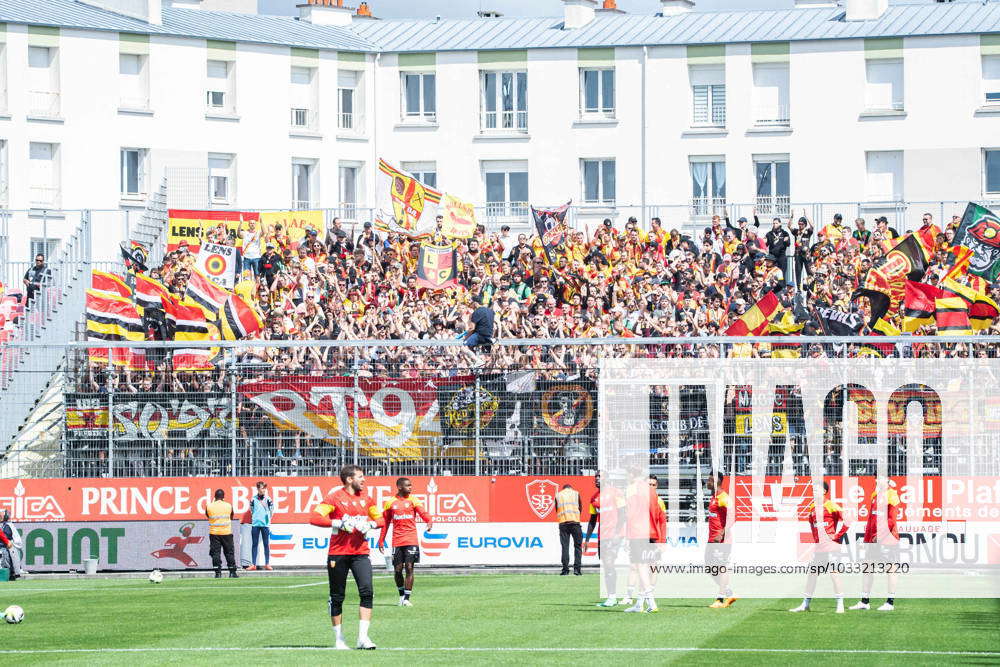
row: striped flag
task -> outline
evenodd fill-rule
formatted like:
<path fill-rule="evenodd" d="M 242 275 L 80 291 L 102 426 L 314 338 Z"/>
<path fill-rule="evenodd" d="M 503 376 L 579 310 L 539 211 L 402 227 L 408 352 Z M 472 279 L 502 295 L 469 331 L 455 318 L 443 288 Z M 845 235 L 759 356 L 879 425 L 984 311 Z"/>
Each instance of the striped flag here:
<path fill-rule="evenodd" d="M 173 331 L 173 340 L 178 341 L 202 342 L 211 340 L 209 324 L 204 311 L 200 305 L 186 299 L 180 302 L 165 303 L 165 313 Z M 173 355 L 173 366 L 175 371 L 207 370 L 212 368 L 211 360 L 215 353 L 214 348 L 200 347 L 174 349 Z"/>
<path fill-rule="evenodd" d="M 767 328 L 771 319 L 775 314 L 780 305 L 775 292 L 770 292 L 741 316 L 726 330 L 725 335 L 730 336 L 757 336 L 762 334 Z"/>
<path fill-rule="evenodd" d="M 198 270 L 193 269 L 188 280 L 185 296 L 199 305 L 213 319 L 225 303 L 231 293 L 227 290 L 216 285 Z"/>
<path fill-rule="evenodd" d="M 145 341 L 145 331 L 142 320 L 135 306 L 129 298 L 91 289 L 86 291 L 86 318 L 87 340 L 96 341 Z M 135 356 L 129 348 L 110 348 L 111 357 L 108 348 L 88 348 L 88 358 L 95 363 L 111 363 L 132 368 L 145 366 L 144 352 L 139 350 Z"/>
<path fill-rule="evenodd" d="M 263 326 L 263 320 L 254 307 L 238 295 L 232 294 L 227 300 L 220 314 L 220 330 L 224 340 L 236 340 L 246 338 L 262 330 Z"/>
<path fill-rule="evenodd" d="M 136 274 L 135 281 L 135 290 L 134 295 L 136 304 L 141 307 L 152 309 L 163 309 L 165 300 L 174 300 L 168 289 L 160 282 L 143 274 Z"/>
<path fill-rule="evenodd" d="M 941 291 L 938 287 L 929 284 L 911 281 L 907 281 L 905 285 L 905 293 L 903 309 L 902 327 L 904 332 L 911 333 L 923 326 L 934 323 L 936 306 L 934 301 L 941 296 Z"/>
<path fill-rule="evenodd" d="M 875 343 L 866 341 L 861 347 L 858 354 L 860 356 L 885 358 L 894 356 L 896 351 L 896 347 L 894 343 Z M 882 317 L 871 326 L 871 332 L 872 336 L 896 336 L 900 335 L 900 330 L 887 320 Z"/>
<path fill-rule="evenodd" d="M 935 300 L 936 311 L 935 318 L 939 335 L 972 335 L 972 328 L 970 317 L 970 307 L 976 299 L 976 293 L 972 288 L 958 283 L 953 280 L 948 279 L 942 282 L 941 291 L 941 296 Z"/>
<path fill-rule="evenodd" d="M 126 298 L 131 296 L 132 292 L 124 278 L 115 274 L 92 269 L 91 286 L 91 290 L 109 295 L 121 296 Z"/>
<path fill-rule="evenodd" d="M 1000 313 L 997 303 L 990 297 L 984 294 L 976 293 L 976 299 L 970 307 L 969 311 L 970 321 L 973 331 L 979 332 L 990 327 Z"/>

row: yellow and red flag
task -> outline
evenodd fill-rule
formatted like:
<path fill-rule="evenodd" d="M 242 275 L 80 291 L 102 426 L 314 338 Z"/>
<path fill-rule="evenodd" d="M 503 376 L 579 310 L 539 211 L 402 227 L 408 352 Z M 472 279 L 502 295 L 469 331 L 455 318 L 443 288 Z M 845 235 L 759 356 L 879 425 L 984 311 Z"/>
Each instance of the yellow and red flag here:
<path fill-rule="evenodd" d="M 460 238 L 468 238 L 473 236 L 477 226 L 474 207 L 471 203 L 466 202 L 446 193 L 442 200 L 442 221 L 441 232 L 445 237 Z"/>
<path fill-rule="evenodd" d="M 742 315 L 726 330 L 725 335 L 730 336 L 759 336 L 767 329 L 770 321 L 780 306 L 778 299 L 774 292 L 770 292 Z"/>
<path fill-rule="evenodd" d="M 457 275 L 457 265 L 455 250 L 452 246 L 437 246 L 426 244 L 421 244 L 419 252 L 419 256 L 416 269 L 416 282 L 418 286 L 436 290 L 444 289 L 458 284 Z"/>

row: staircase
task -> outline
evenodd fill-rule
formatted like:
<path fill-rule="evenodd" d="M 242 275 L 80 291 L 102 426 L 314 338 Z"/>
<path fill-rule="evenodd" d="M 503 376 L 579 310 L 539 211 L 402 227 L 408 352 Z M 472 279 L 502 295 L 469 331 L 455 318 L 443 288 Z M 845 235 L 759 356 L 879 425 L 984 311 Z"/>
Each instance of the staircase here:
<path fill-rule="evenodd" d="M 58 477 L 64 474 L 61 443 L 64 412 L 67 370 L 76 357 L 65 344 L 77 339 L 78 328 L 84 320 L 86 297 L 92 266 L 92 224 L 90 212 L 84 211 L 72 236 L 64 240 L 57 260 L 49 264 L 51 275 L 45 287 L 25 314 L 10 344 L 0 348 L 0 477 Z M 167 222 L 167 182 L 164 177 L 158 190 L 152 193 L 139 220 L 129 231 L 130 239 L 143 243 L 149 250 L 149 264 L 158 266 L 164 254 Z"/>

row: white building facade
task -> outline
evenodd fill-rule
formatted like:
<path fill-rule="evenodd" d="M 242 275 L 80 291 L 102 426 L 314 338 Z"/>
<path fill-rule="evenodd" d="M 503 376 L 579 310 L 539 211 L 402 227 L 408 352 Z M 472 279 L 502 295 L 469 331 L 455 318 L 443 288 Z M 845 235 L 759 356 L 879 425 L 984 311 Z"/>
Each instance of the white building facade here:
<path fill-rule="evenodd" d="M 520 224 L 527 220 L 527 202 L 549 205 L 573 200 L 577 226 L 659 215 L 668 227 L 686 225 L 717 212 L 771 215 L 822 215 L 839 206 L 868 212 L 901 210 L 901 202 L 1000 200 L 1000 2 L 885 6 L 881 2 L 815 3 L 789 11 L 698 13 L 684 0 L 663 0 L 663 15 L 641 17 L 598 8 L 595 0 L 565 0 L 566 15 L 550 19 L 482 18 L 476 20 L 383 21 L 355 15 L 332 0 L 313 0 L 298 19 L 200 9 L 198 0 L 157 6 L 157 0 L 135 0 L 140 11 L 103 9 L 74 0 L 0 0 L 0 203 L 11 211 L 8 256 L 21 259 L 38 236 L 38 217 L 46 218 L 45 240 L 72 231 L 53 211 L 76 209 L 139 211 L 165 180 L 169 205 L 178 208 L 254 209 L 325 208 L 361 221 L 373 204 L 375 167 L 379 156 L 420 175 L 428 183 L 479 205 L 483 222 Z M 872 11 L 874 19 L 851 15 L 852 5 Z M 127 231 L 116 222 L 108 232 L 116 240 Z"/>

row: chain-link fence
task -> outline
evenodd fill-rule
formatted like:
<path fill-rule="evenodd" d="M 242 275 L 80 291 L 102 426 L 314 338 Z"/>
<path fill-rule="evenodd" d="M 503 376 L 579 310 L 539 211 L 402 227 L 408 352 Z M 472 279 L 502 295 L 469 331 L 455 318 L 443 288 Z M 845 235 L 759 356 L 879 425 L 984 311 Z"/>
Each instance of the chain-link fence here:
<path fill-rule="evenodd" d="M 771 357 L 799 359 L 804 373 L 822 372 L 825 360 L 877 356 L 887 365 L 933 357 L 994 358 L 1000 348 L 994 338 L 915 337 L 850 339 L 773 337 L 753 339 L 655 339 L 639 343 L 629 339 L 542 341 L 504 341 L 485 356 L 474 356 L 456 341 L 352 342 L 261 341 L 254 343 L 217 343 L 218 348 L 201 348 L 191 343 L 148 343 L 110 349 L 102 356 L 78 343 L 57 349 L 27 346 L 19 349 L 53 360 L 51 391 L 44 396 L 3 397 L 5 402 L 34 405 L 34 410 L 17 424 L 3 463 L 3 477 L 332 476 L 344 463 L 359 463 L 373 475 L 542 475 L 589 474 L 596 469 L 599 365 L 603 357 L 626 357 L 641 367 L 644 359 L 683 358 L 696 367 L 701 359 L 734 358 L 753 364 Z M 753 415 L 746 387 L 727 386 L 720 444 L 727 472 L 750 475 L 753 466 L 763 466 L 761 474 L 803 473 L 804 415 L 794 387 L 779 389 L 780 400 L 765 417 Z M 708 465 L 711 443 L 707 397 L 693 387 L 663 385 L 650 389 L 650 465 L 669 466 L 668 429 L 680 433 L 676 463 L 689 472 Z M 826 469 L 829 474 L 872 475 L 868 469 L 840 470 L 845 414 L 851 414 L 858 445 L 875 438 L 864 401 L 846 388 L 823 405 Z M 992 433 L 969 433 L 954 452 L 943 452 L 933 432 L 924 439 L 927 474 L 934 474 L 942 456 L 975 459 L 974 469 L 1000 473 L 1000 450 Z M 787 463 L 784 444 L 765 460 L 751 460 L 749 442 L 754 429 L 766 429 L 777 443 L 792 442 Z M 32 424 L 43 415 L 58 419 L 57 437 L 32 438 Z M 1000 398 L 985 397 L 989 409 L 1000 413 Z M 891 446 L 901 453 L 906 444 L 891 432 Z M 898 471 L 901 454 L 890 458 L 890 475 Z M 105 355 L 118 363 L 109 366 L 92 360 Z M 174 370 L 203 363 L 208 370 Z M 984 386 L 992 386 L 998 378 L 983 377 Z M 670 418 L 672 400 L 679 411 Z"/>

